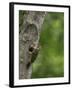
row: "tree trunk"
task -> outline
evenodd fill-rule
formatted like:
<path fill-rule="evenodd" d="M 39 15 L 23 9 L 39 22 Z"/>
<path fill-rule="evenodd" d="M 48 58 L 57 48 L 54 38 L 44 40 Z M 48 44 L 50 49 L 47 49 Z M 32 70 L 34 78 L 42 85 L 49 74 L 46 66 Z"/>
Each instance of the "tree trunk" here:
<path fill-rule="evenodd" d="M 40 34 L 41 29 L 44 19 L 44 18 L 46 14 L 45 12 L 33 11 L 28 11 L 27 10 L 26 15 L 24 15 L 23 19 L 23 23 L 21 27 L 20 26 L 19 37 L 19 79 L 27 79 L 31 78 L 32 68 L 32 63 L 29 67 L 28 69 L 27 66 L 28 62 L 32 61 L 31 60 L 31 55 L 29 53 L 29 48 L 34 41 L 38 46 Z"/>

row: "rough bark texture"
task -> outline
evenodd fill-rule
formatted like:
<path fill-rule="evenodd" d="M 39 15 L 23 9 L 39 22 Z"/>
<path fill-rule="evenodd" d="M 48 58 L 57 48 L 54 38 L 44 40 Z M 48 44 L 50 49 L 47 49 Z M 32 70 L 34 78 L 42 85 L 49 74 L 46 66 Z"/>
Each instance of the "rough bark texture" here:
<path fill-rule="evenodd" d="M 29 66 L 29 68 L 27 68 L 28 61 L 29 63 L 31 60 L 31 54 L 29 54 L 29 48 L 33 43 L 34 41 L 37 46 L 38 46 L 39 41 L 39 37 L 41 29 L 44 19 L 46 13 L 45 12 L 41 12 L 35 11 L 36 12 L 32 11 L 30 11 L 25 14 L 27 15 L 24 15 L 24 16 L 23 20 L 24 18 L 23 24 L 20 28 L 19 35 L 19 79 L 27 79 L 31 78 L 32 69 L 32 65 Z"/>

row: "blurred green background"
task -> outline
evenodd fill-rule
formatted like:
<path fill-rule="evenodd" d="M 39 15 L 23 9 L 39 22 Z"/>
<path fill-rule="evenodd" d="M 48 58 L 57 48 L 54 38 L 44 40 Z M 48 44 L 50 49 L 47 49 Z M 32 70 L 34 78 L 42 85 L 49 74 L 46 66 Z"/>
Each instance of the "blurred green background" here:
<path fill-rule="evenodd" d="M 42 31 L 40 37 L 40 44 L 41 48 L 38 56 L 34 64 L 33 63 L 32 74 L 32 78 L 39 78 L 54 77 L 63 77 L 64 75 L 64 13 L 49 12 L 46 16 L 44 22 L 42 26 Z"/>
<path fill-rule="evenodd" d="M 63 77 L 64 75 L 64 13 L 58 12 L 48 12 L 45 18 L 44 23 L 43 23 L 41 32 L 40 36 L 40 40 L 39 42 L 41 47 L 39 52 L 38 56 L 33 64 L 32 69 L 32 78 L 41 78 L 56 77 Z M 23 21 L 22 17 L 24 13 L 25 12 L 21 12 L 19 16 L 20 16 L 20 26 L 22 23 L 22 19 Z"/>

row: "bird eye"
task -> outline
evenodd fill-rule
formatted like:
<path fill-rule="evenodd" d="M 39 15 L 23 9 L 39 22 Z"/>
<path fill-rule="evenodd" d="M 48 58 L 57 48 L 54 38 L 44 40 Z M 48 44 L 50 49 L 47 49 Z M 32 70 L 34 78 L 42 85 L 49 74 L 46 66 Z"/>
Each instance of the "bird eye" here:
<path fill-rule="evenodd" d="M 29 50 L 31 53 L 33 51 L 33 47 L 30 47 Z"/>

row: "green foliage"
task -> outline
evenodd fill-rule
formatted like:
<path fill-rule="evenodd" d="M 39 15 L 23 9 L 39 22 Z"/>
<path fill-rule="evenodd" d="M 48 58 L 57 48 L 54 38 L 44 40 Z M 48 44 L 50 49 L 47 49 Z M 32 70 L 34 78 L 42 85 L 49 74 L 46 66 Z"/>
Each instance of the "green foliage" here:
<path fill-rule="evenodd" d="M 42 27 L 42 31 L 40 37 L 40 42 L 41 48 L 38 56 L 36 61 L 33 65 L 32 79 L 33 78 L 39 78 L 54 77 L 63 77 L 64 75 L 64 13 L 49 12 L 46 16 Z"/>

